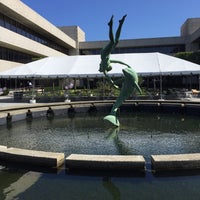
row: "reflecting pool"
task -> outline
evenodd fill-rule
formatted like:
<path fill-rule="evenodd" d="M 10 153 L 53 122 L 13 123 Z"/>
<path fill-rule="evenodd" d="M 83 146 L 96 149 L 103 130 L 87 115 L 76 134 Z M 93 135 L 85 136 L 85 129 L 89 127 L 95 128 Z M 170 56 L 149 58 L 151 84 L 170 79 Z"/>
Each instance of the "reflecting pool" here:
<path fill-rule="evenodd" d="M 12 123 L 12 127 L 0 126 L 0 145 L 29 149 L 59 152 L 64 152 L 66 156 L 72 153 L 97 154 L 130 155 L 143 155 L 148 164 L 150 161 L 150 155 L 155 154 L 195 153 L 200 151 L 200 122 L 198 117 L 170 114 L 156 114 L 139 112 L 130 114 L 124 113 L 120 113 L 119 119 L 121 124 L 120 129 L 109 128 L 103 120 L 104 112 L 97 115 L 79 114 L 73 118 L 63 115 L 50 120 L 43 118 L 34 119 L 30 122 L 22 121 Z M 80 199 L 142 199 L 199 199 L 200 193 L 199 187 L 200 183 L 200 173 L 196 172 L 183 173 L 153 174 L 149 169 L 142 175 L 134 175 L 120 176 L 120 174 L 71 174 L 63 169 L 58 174 L 44 173 L 12 167 L 7 167 L 0 165 L 0 199 Z"/>
<path fill-rule="evenodd" d="M 73 153 L 96 154 L 130 155 L 143 155 L 148 160 L 152 154 L 191 153 L 199 152 L 200 142 L 200 122 L 198 117 L 175 115 L 169 115 L 165 114 L 159 115 L 147 113 L 135 113 L 131 115 L 126 113 L 121 113 L 120 116 L 121 127 L 119 129 L 109 128 L 108 127 L 103 120 L 103 114 L 89 116 L 85 114 L 78 115 L 74 118 L 70 118 L 67 116 L 62 115 L 51 120 L 47 120 L 44 116 L 43 118 L 35 119 L 31 122 L 27 122 L 22 121 L 13 123 L 11 127 L 1 126 L 0 133 L 0 145 L 4 145 L 10 147 L 15 147 L 29 149 L 58 152 L 64 152 L 67 156 Z"/>

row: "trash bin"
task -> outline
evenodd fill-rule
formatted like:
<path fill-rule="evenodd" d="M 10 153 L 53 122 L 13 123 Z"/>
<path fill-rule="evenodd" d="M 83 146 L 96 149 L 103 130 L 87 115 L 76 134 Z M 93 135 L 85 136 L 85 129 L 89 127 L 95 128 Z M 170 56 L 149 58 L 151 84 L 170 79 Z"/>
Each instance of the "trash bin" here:
<path fill-rule="evenodd" d="M 23 96 L 23 92 L 14 92 L 14 101 L 17 101 L 22 100 Z"/>

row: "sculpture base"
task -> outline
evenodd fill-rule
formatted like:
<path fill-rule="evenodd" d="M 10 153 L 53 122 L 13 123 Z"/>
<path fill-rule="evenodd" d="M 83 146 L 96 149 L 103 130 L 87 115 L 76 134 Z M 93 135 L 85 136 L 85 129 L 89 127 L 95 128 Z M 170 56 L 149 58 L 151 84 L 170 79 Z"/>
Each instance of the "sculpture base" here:
<path fill-rule="evenodd" d="M 112 115 L 108 115 L 104 117 L 104 121 L 105 120 L 109 122 L 113 125 L 119 127 L 120 125 L 119 121 L 116 116 Z"/>

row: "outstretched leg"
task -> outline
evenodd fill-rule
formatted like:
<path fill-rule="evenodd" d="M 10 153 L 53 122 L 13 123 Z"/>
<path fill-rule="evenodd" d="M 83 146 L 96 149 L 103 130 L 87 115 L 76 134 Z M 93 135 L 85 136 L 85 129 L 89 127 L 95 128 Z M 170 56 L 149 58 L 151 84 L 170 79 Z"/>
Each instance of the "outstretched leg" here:
<path fill-rule="evenodd" d="M 116 32 L 115 39 L 115 47 L 119 41 L 119 39 L 121 31 L 122 26 L 127 15 L 124 15 L 120 21 L 119 19 L 119 24 L 118 28 Z"/>
<path fill-rule="evenodd" d="M 119 25 L 116 34 L 116 38 L 114 38 L 113 29 L 113 20 L 114 16 L 112 15 L 109 22 L 108 21 L 109 31 L 109 35 L 110 41 L 101 51 L 101 61 L 99 70 L 100 72 L 104 72 L 105 75 L 115 87 L 117 87 L 114 83 L 110 77 L 107 77 L 107 72 L 112 70 L 111 62 L 115 62 L 114 61 L 110 61 L 110 55 L 115 48 L 119 40 L 121 29 L 123 24 L 126 17 L 126 15 L 123 16 L 121 20 L 119 20 Z"/>
<path fill-rule="evenodd" d="M 114 39 L 113 30 L 113 19 L 114 17 L 113 14 L 108 24 L 109 26 L 109 34 L 110 42 L 114 43 Z"/>
<path fill-rule="evenodd" d="M 102 49 L 101 54 L 101 56 L 102 60 L 105 56 L 109 56 L 113 50 L 116 46 L 118 44 L 121 31 L 122 26 L 126 17 L 126 15 L 123 16 L 121 20 L 119 20 L 119 24 L 118 28 L 116 32 L 115 38 L 114 39 L 113 28 L 113 20 L 114 16 L 112 15 L 110 20 L 108 24 L 109 28 L 109 37 L 110 41 L 106 47 Z"/>
<path fill-rule="evenodd" d="M 101 59 L 104 60 L 108 58 L 111 53 L 113 48 L 114 42 L 113 26 L 113 16 L 114 18 L 113 14 L 108 24 L 109 28 L 109 37 L 110 41 L 109 42 L 101 51 Z"/>

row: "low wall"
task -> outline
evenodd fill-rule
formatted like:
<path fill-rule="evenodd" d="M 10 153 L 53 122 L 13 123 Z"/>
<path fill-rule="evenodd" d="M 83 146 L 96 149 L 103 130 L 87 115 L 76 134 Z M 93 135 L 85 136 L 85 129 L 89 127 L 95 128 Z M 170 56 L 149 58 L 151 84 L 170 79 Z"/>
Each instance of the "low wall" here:
<path fill-rule="evenodd" d="M 63 165 L 65 160 L 65 156 L 64 153 L 60 153 L 48 152 L 40 151 L 28 150 L 16 148 L 8 148 L 5 146 L 0 146 L 0 160 L 4 161 L 5 162 L 12 162 L 20 164 L 32 165 L 35 166 L 44 167 L 57 168 Z"/>
<path fill-rule="evenodd" d="M 63 114 L 68 112 L 68 108 L 72 106 L 74 107 L 76 112 L 87 112 L 90 106 L 93 105 L 97 107 L 97 111 L 103 111 L 110 112 L 112 106 L 115 102 L 115 100 L 104 100 L 100 101 L 82 101 L 70 102 L 48 103 L 42 103 L 28 104 L 28 103 L 20 105 L 16 105 L 12 107 L 0 107 L 0 125 L 6 124 L 6 117 L 9 112 L 13 117 L 13 121 L 16 121 L 26 119 L 26 113 L 29 108 L 33 113 L 33 117 L 38 117 L 45 116 L 48 107 L 52 107 L 52 108 L 58 116 L 61 112 Z M 120 111 L 130 111 L 134 112 L 135 111 L 156 112 L 160 113 L 161 112 L 180 113 L 192 115 L 200 115 L 200 101 L 194 102 L 196 101 L 192 101 L 162 100 L 129 100 L 124 102 L 122 106 L 120 107 Z"/>
<path fill-rule="evenodd" d="M 96 155 L 76 154 L 72 154 L 66 158 L 65 157 L 64 153 L 45 152 L 43 151 L 28 150 L 16 148 L 8 148 L 5 146 L 0 146 L 0 162 L 13 163 L 48 168 L 58 168 L 65 165 L 67 170 L 77 170 L 84 171 L 82 170 L 93 171 L 112 171 L 119 170 L 125 173 L 128 171 L 135 172 L 144 172 L 146 168 L 146 165 L 144 157 L 140 155 Z M 200 169 L 200 153 L 196 153 L 192 154 L 188 154 L 166 155 L 151 155 L 151 162 L 152 170 L 157 172 L 161 171 L 186 170 L 193 170 Z"/>
<path fill-rule="evenodd" d="M 65 161 L 66 166 L 70 171 L 70 169 L 87 170 L 125 170 L 123 171 L 129 170 L 134 171 L 138 170 L 140 171 L 145 170 L 145 161 L 143 156 L 137 155 L 123 155 L 125 156 L 119 155 L 95 155 L 75 154 L 71 154 L 70 156 L 66 158 L 66 163 Z"/>
<path fill-rule="evenodd" d="M 143 156 L 139 157 L 131 156 L 131 158 L 119 156 L 113 156 L 75 155 L 73 154 L 65 159 L 64 153 L 55 153 L 20 149 L 14 148 L 8 148 L 4 146 L 0 146 L 0 161 L 2 160 L 10 162 L 19 162 L 28 164 L 39 165 L 50 167 L 58 167 L 66 162 L 66 167 L 71 168 L 102 169 L 106 170 L 113 169 L 117 169 L 124 170 L 128 169 L 133 170 L 138 170 L 145 169 L 145 160 L 143 160 Z M 12 121 L 22 120 L 26 119 L 26 113 L 29 108 L 33 114 L 33 118 L 37 117 L 46 116 L 47 109 L 51 106 L 56 115 L 67 113 L 70 106 L 73 106 L 77 112 L 87 112 L 89 108 L 92 104 L 96 106 L 98 111 L 109 111 L 115 101 L 93 101 L 89 102 L 79 102 L 61 103 L 39 104 L 18 106 L 7 108 L 0 108 L 0 125 L 6 124 L 6 117 L 9 112 L 12 117 Z M 135 100 L 125 102 L 121 108 L 121 111 L 126 110 L 148 110 L 157 112 L 170 111 L 182 112 L 189 114 L 200 115 L 200 102 L 176 101 L 139 101 Z M 185 169 L 189 170 L 192 169 L 200 169 L 200 154 L 181 154 L 179 155 L 151 155 L 151 161 L 152 169 L 158 171 L 163 171 Z"/>
<path fill-rule="evenodd" d="M 196 169 L 200 169 L 200 153 L 195 153 L 193 154 L 185 154 L 167 155 L 152 155 L 151 158 L 152 169 L 156 171 L 163 171 L 182 170 L 187 170 Z"/>

